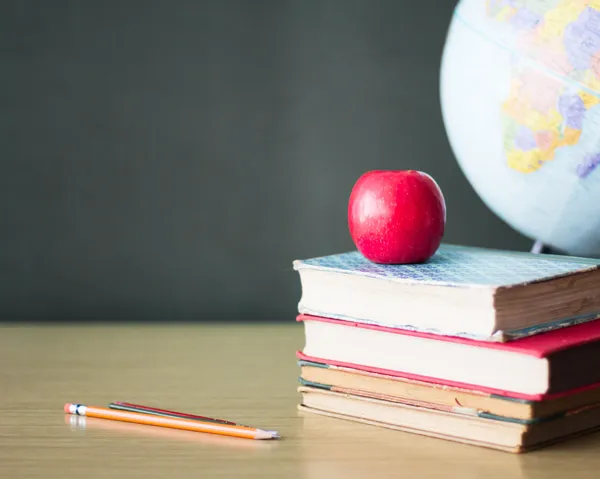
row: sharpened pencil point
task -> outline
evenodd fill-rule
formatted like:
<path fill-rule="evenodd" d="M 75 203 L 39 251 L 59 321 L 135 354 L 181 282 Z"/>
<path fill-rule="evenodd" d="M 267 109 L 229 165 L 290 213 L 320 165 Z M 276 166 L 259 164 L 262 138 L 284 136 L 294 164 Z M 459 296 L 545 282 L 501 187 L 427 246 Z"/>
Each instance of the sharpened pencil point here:
<path fill-rule="evenodd" d="M 257 430 L 256 436 L 256 439 L 276 439 L 280 438 L 280 437 L 277 431 Z"/>

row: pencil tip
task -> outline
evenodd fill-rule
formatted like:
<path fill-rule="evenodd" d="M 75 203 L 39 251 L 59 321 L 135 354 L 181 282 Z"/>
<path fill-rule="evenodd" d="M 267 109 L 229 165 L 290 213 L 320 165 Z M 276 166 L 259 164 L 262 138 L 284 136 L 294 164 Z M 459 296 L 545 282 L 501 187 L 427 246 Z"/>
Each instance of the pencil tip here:
<path fill-rule="evenodd" d="M 280 437 L 279 433 L 276 431 L 258 430 L 256 436 L 257 439 L 279 439 Z"/>

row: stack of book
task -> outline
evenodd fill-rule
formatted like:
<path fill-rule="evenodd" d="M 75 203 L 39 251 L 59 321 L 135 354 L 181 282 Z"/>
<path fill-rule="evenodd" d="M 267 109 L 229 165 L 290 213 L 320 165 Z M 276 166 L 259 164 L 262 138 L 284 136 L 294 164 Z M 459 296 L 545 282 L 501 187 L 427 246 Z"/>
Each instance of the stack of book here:
<path fill-rule="evenodd" d="M 299 353 L 301 410 L 374 425 L 513 452 L 526 452 L 600 427 L 600 259 L 525 253 L 443 244 L 426 264 L 386 265 L 372 263 L 357 251 L 293 262 L 299 274 L 302 288 L 298 320 L 304 324 L 305 346 Z"/>

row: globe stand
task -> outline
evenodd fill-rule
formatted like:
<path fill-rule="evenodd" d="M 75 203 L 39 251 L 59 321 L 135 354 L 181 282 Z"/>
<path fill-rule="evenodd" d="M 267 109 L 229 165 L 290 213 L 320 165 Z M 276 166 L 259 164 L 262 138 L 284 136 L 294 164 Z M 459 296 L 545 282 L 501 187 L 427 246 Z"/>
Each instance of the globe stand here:
<path fill-rule="evenodd" d="M 540 240 L 536 240 L 533 244 L 530 250 L 531 253 L 536 254 L 551 254 L 560 255 L 565 254 L 559 251 L 555 250 L 550 247 L 546 245 L 541 241 Z"/>
<path fill-rule="evenodd" d="M 547 248 L 540 240 L 536 240 L 533 244 L 531 249 L 530 252 L 534 254 L 541 254 L 545 253 Z"/>

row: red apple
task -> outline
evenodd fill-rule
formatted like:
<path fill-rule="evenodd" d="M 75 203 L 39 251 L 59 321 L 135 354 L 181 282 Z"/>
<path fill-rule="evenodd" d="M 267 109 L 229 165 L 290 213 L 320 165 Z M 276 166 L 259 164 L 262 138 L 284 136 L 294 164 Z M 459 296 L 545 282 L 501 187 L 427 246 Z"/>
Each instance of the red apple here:
<path fill-rule="evenodd" d="M 404 264 L 425 262 L 437 251 L 444 233 L 446 218 L 446 209 L 444 197 L 439 187 L 432 177 L 422 172 L 413 170 L 378 170 L 365 173 L 358 179 L 351 192 L 348 208 L 348 221 L 350 234 L 358 250 L 370 261 L 383 264 Z"/>

